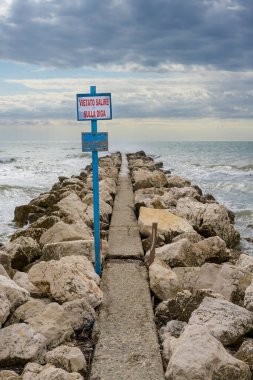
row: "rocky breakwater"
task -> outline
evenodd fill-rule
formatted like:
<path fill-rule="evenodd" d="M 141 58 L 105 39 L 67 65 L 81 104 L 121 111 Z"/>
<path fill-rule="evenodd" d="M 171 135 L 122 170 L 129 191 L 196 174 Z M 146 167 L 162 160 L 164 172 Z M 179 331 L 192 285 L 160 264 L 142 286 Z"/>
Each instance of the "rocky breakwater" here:
<path fill-rule="evenodd" d="M 166 175 L 162 168 L 162 163 L 157 163 L 141 151 L 127 156 L 134 189 L 135 208 L 137 215 L 144 249 L 146 253 L 145 259 L 149 268 L 150 288 L 154 297 L 155 313 L 163 356 L 166 380 L 250 380 L 253 376 L 253 258 L 240 252 L 238 246 L 240 239 L 239 233 L 234 228 L 234 214 L 219 203 L 209 194 L 204 195 L 198 186 L 193 186 L 189 180 L 178 176 Z M 152 223 L 158 223 L 156 254 L 153 263 L 149 263 Z"/>
<path fill-rule="evenodd" d="M 69 380 L 82 379 L 87 376 L 89 361 L 91 357 L 92 343 L 88 341 L 96 315 L 95 311 L 102 301 L 103 295 L 99 287 L 100 277 L 95 273 L 93 265 L 94 257 L 92 177 L 91 166 L 89 166 L 77 176 L 60 177 L 49 192 L 42 194 L 28 204 L 16 207 L 15 212 L 15 221 L 22 229 L 17 231 L 0 252 L 0 379 L 44 380 L 63 379 Z M 118 176 L 121 164 L 121 155 L 117 153 L 99 159 L 100 196 L 102 248 L 102 254 L 106 254 L 108 231 Z"/>

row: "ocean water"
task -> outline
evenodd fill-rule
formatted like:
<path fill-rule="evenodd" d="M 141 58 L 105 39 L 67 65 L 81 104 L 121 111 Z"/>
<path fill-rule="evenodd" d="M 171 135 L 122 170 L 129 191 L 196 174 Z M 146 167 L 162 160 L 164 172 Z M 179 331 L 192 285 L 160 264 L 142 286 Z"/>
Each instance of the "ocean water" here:
<path fill-rule="evenodd" d="M 241 235 L 242 239 L 240 248 L 245 252 L 253 255 L 253 227 L 253 142 L 160 142 L 146 143 L 139 142 L 123 144 L 115 143 L 110 146 L 110 152 L 118 150 L 124 153 L 137 151 L 141 149 L 154 157 L 158 161 L 164 161 L 164 169 L 170 169 L 173 174 L 183 176 L 191 180 L 193 184 L 200 186 L 204 193 L 211 193 L 221 203 L 236 213 L 235 224 Z M 0 146 L 0 242 L 5 242 L 15 229 L 15 225 L 12 221 L 15 206 L 27 203 L 41 192 L 49 190 L 56 181 L 59 175 L 77 175 L 91 160 L 90 154 L 81 153 L 80 142 L 49 142 L 45 143 L 33 142 L 19 142 L 14 143 L 2 142 Z"/>

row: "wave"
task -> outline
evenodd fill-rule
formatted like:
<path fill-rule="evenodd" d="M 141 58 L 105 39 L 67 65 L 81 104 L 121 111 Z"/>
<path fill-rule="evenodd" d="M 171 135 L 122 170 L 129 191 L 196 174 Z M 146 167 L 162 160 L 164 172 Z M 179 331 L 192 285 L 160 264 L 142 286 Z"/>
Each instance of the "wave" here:
<path fill-rule="evenodd" d="M 236 212 L 236 217 L 248 217 L 253 215 L 253 211 L 251 210 L 246 209 L 248 210 L 243 210 Z"/>
<path fill-rule="evenodd" d="M 233 169 L 237 170 L 248 171 L 253 170 L 253 164 L 249 164 L 244 166 L 233 165 L 223 164 L 213 164 L 211 165 L 203 165 L 203 167 L 211 169 L 217 168 L 226 169 Z M 200 167 L 198 166 L 202 166 L 202 165 L 198 163 L 194 163 L 193 166 Z"/>
<path fill-rule="evenodd" d="M 246 171 L 253 170 L 253 164 L 248 164 L 250 165 L 246 165 L 238 168 L 238 169 Z"/>
<path fill-rule="evenodd" d="M 9 157 L 4 158 L 6 157 L 2 157 L 1 159 L 0 157 L 0 164 L 3 164 L 15 162 L 17 161 L 17 159 L 13 157 L 9 158 Z"/>
<path fill-rule="evenodd" d="M 90 157 L 92 156 L 88 153 L 77 153 L 75 154 L 70 154 L 66 155 L 66 158 L 68 159 L 77 158 Z"/>

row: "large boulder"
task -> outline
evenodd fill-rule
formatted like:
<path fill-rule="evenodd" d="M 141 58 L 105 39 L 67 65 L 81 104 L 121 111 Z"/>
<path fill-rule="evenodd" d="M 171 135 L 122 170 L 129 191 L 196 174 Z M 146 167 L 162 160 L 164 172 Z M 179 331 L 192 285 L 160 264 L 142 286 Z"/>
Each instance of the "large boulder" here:
<path fill-rule="evenodd" d="M 189 239 L 185 238 L 173 243 L 165 245 L 162 247 L 156 249 L 156 257 L 158 257 L 165 262 L 171 267 L 186 266 L 200 266 L 207 261 L 212 261 L 221 262 L 226 261 L 229 257 L 229 253 L 223 240 L 216 236 L 204 240 L 194 244 L 189 241 Z"/>
<path fill-rule="evenodd" d="M 187 326 L 172 348 L 172 354 L 166 371 L 165 378 L 169 380 L 232 380 L 251 380 L 251 373 L 248 365 L 232 356 L 227 352 L 219 341 L 212 336 L 208 329 L 202 326 Z"/>
<path fill-rule="evenodd" d="M 37 332 L 43 335 L 47 339 L 46 343 L 47 347 L 51 348 L 55 347 L 64 342 L 69 340 L 74 333 L 69 321 L 64 310 L 62 306 L 57 303 L 51 303 L 46 305 L 42 311 L 36 315 L 26 319 L 25 322 L 31 326 Z"/>
<path fill-rule="evenodd" d="M 21 205 L 16 207 L 14 211 L 14 220 L 17 225 L 17 226 L 22 227 L 29 222 L 28 221 L 29 214 L 33 213 L 40 214 L 41 216 L 44 214 L 45 210 L 42 208 L 36 205 L 29 204 L 27 205 Z"/>
<path fill-rule="evenodd" d="M 81 240 L 67 241 L 48 244 L 44 245 L 42 252 L 41 260 L 47 261 L 54 260 L 58 260 L 66 256 L 75 256 L 79 255 L 82 256 L 86 256 L 90 261 L 94 262 L 94 239 L 90 240 Z M 102 257 L 107 254 L 108 248 L 108 244 L 106 240 L 101 240 L 102 246 Z"/>
<path fill-rule="evenodd" d="M 25 367 L 23 372 L 22 375 L 22 380 L 83 380 L 83 376 L 76 372 L 70 373 L 60 368 L 57 368 L 49 363 L 43 366 L 39 364 L 35 363 L 28 363 Z"/>
<path fill-rule="evenodd" d="M 210 263 L 205 263 L 201 268 L 198 275 L 195 285 L 194 289 L 211 289 L 215 292 L 221 294 L 228 300 L 235 303 L 242 304 L 243 302 L 245 292 L 247 288 L 251 283 L 251 274 L 243 268 L 237 267 L 229 263 L 225 263 L 221 265 Z"/>
<path fill-rule="evenodd" d="M 92 223 L 92 215 L 91 211 L 93 210 L 88 210 L 89 206 L 83 203 L 79 197 L 74 193 L 71 193 L 71 194 L 59 201 L 55 206 L 55 208 L 59 211 L 61 215 L 67 223 L 74 223 L 79 222 L 77 221 L 83 222 L 89 225 Z"/>
<path fill-rule="evenodd" d="M 71 224 L 67 224 L 61 221 L 55 224 L 42 235 L 40 240 L 40 244 L 42 245 L 65 241 L 84 240 L 89 240 L 93 238 L 93 235 L 91 230 L 87 225 L 82 222 Z"/>
<path fill-rule="evenodd" d="M 161 300 L 166 300 L 169 298 L 173 297 L 181 290 L 180 285 L 178 279 L 176 275 L 169 266 L 159 259 L 155 259 L 155 261 L 150 265 L 149 270 L 150 287 L 154 294 Z"/>
<path fill-rule="evenodd" d="M 49 193 L 44 193 L 40 194 L 37 198 L 31 200 L 29 204 L 30 205 L 34 205 L 41 208 L 46 209 L 53 206 L 58 200 L 58 196 L 57 192 L 47 192 Z"/>
<path fill-rule="evenodd" d="M 205 297 L 203 301 L 197 309 L 193 312 L 189 321 L 189 325 L 205 326 L 215 338 L 221 341 L 222 345 L 230 345 L 235 343 L 242 337 L 253 329 L 253 313 L 243 308 L 228 301 L 217 298 Z"/>
<path fill-rule="evenodd" d="M 253 257 L 246 254 L 241 254 L 238 259 L 236 263 L 236 267 L 237 266 L 241 267 L 245 269 L 252 274 L 253 274 Z"/>
<path fill-rule="evenodd" d="M 251 371 L 253 371 L 253 339 L 248 339 L 244 340 L 239 349 L 234 356 L 238 359 L 243 361 L 250 366 Z"/>
<path fill-rule="evenodd" d="M 11 311 L 15 310 L 17 307 L 21 305 L 27 301 L 30 295 L 28 291 L 26 289 L 22 288 L 15 283 L 16 282 L 10 279 L 5 276 L 0 276 L 0 294 L 5 294 L 9 302 L 10 308 Z"/>
<path fill-rule="evenodd" d="M 0 329 L 0 366 L 6 366 L 21 365 L 39 358 L 42 357 L 45 351 L 46 343 L 46 338 L 42 335 L 36 332 L 32 327 L 27 324 L 23 323 L 19 323 Z"/>
<path fill-rule="evenodd" d="M 162 171 L 159 170 L 151 171 L 144 169 L 141 169 L 137 170 L 133 170 L 132 175 L 134 183 L 134 189 L 135 191 L 142 188 L 157 187 L 162 187 L 167 185 L 167 179 L 165 175 Z"/>
<path fill-rule="evenodd" d="M 78 372 L 86 370 L 86 366 L 87 366 L 85 358 L 82 352 L 79 348 L 75 347 L 65 346 L 67 345 L 62 345 L 60 346 L 55 348 L 51 351 L 47 352 L 45 356 L 45 361 L 59 368 L 61 368 L 69 372 Z"/>
<path fill-rule="evenodd" d="M 75 300 L 63 303 L 62 306 L 73 330 L 90 330 L 94 323 L 96 315 L 94 308 L 90 306 L 90 304 L 84 299 L 75 299 Z"/>
<path fill-rule="evenodd" d="M 25 266 L 33 261 L 41 255 L 41 250 L 39 245 L 35 240 L 30 237 L 18 237 L 18 238 L 8 243 L 5 247 L 5 251 L 10 255 L 12 268 L 20 270 L 22 270 Z"/>
<path fill-rule="evenodd" d="M 46 295 L 51 295 L 57 302 L 62 303 L 80 298 L 84 298 L 94 307 L 100 304 L 102 300 L 102 292 L 97 285 L 99 282 L 99 277 L 95 272 L 93 266 L 85 256 L 68 256 L 56 261 L 55 259 L 48 262 L 43 261 L 35 265 L 29 270 L 28 274 L 30 281 L 42 291 Z"/>
<path fill-rule="evenodd" d="M 173 214 L 166 210 L 160 209 L 156 209 L 141 207 L 139 216 L 138 223 L 142 236 L 147 237 L 151 235 L 152 231 L 152 224 L 156 222 L 158 226 L 157 230 L 158 234 L 164 236 L 166 241 L 169 242 L 173 239 L 172 238 L 184 232 L 189 232 L 193 231 L 192 226 L 185 220 Z"/>
<path fill-rule="evenodd" d="M 233 247 L 239 242 L 240 238 L 239 234 L 231 223 L 228 210 L 222 205 L 215 203 L 210 203 L 204 204 L 192 198 L 186 197 L 178 199 L 176 210 L 179 216 L 188 220 L 197 232 L 198 231 L 202 236 L 209 237 L 217 235 L 226 242 L 228 247 Z"/>
<path fill-rule="evenodd" d="M 190 186 L 191 184 L 191 182 L 189 180 L 179 176 L 171 176 L 167 178 L 168 183 L 168 187 L 176 187 L 180 188 Z"/>
<path fill-rule="evenodd" d="M 30 318 L 32 318 L 42 313 L 45 308 L 45 306 L 52 302 L 48 299 L 36 299 L 30 298 L 27 302 L 18 307 L 12 314 L 8 321 L 8 325 L 25 322 Z"/>

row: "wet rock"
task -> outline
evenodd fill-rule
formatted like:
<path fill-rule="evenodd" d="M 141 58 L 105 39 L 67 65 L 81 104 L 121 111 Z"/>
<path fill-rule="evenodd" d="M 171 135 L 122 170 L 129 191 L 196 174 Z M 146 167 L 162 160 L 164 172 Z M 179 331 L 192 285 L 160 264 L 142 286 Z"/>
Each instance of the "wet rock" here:
<path fill-rule="evenodd" d="M 25 266 L 33 261 L 41 255 L 41 250 L 39 244 L 33 239 L 29 237 L 20 237 L 6 245 L 5 250 L 7 253 L 11 258 L 11 262 L 12 268 L 20 270 L 22 270 Z"/>
<path fill-rule="evenodd" d="M 43 335 L 47 339 L 46 344 L 49 348 L 53 348 L 66 341 L 70 339 L 74 332 L 66 315 L 62 306 L 57 303 L 51 303 L 46 305 L 42 311 L 38 314 L 27 319 L 26 318 L 26 322 L 37 332 Z"/>
<path fill-rule="evenodd" d="M 67 316 L 71 326 L 75 331 L 78 330 L 87 330 L 92 327 L 95 320 L 96 315 L 95 311 L 85 299 L 77 299 L 75 300 L 63 303 L 62 306 Z"/>
<path fill-rule="evenodd" d="M 209 237 L 217 235 L 226 242 L 228 247 L 233 247 L 239 242 L 240 236 L 233 226 L 230 221 L 228 210 L 223 206 L 216 203 L 204 204 L 192 198 L 187 197 L 178 199 L 176 210 L 178 215 L 188 220 L 197 232 L 206 237 Z"/>
<path fill-rule="evenodd" d="M 83 378 L 80 374 L 75 372 L 71 373 L 69 373 L 63 369 L 57 368 L 49 363 L 43 366 L 36 363 L 28 363 L 25 367 L 23 372 L 22 375 L 22 380 L 83 380 Z"/>
<path fill-rule="evenodd" d="M 27 301 L 30 295 L 28 291 L 23 288 L 19 286 L 12 280 L 4 276 L 0 276 L 0 294 L 5 294 L 9 302 L 10 306 L 10 310 L 12 311 L 19 306 Z"/>
<path fill-rule="evenodd" d="M 42 235 L 40 240 L 40 244 L 42 245 L 60 242 L 64 241 L 85 240 L 89 240 L 93 238 L 93 235 L 91 230 L 86 224 L 82 223 L 67 224 L 61 221 L 55 224 Z"/>
<path fill-rule="evenodd" d="M 189 180 L 179 176 L 171 176 L 167 178 L 168 183 L 168 187 L 179 187 L 177 188 L 187 187 L 191 185 L 191 182 Z"/>
<path fill-rule="evenodd" d="M 228 345 L 233 344 L 236 342 L 253 328 L 253 313 L 245 309 L 226 300 L 215 298 L 205 297 L 203 301 L 197 309 L 193 312 L 188 325 L 194 325 L 205 326 L 215 338 L 221 341 L 222 345 Z"/>
<path fill-rule="evenodd" d="M 53 215 L 49 216 L 45 215 L 36 220 L 36 222 L 32 223 L 31 227 L 36 228 L 40 228 L 47 229 L 51 228 L 54 224 L 60 221 L 60 218 Z"/>
<path fill-rule="evenodd" d="M 156 260 L 150 265 L 149 269 L 150 287 L 154 294 L 161 300 L 165 300 L 169 298 L 173 297 L 181 290 L 179 282 L 176 274 L 172 271 L 170 267 L 163 262 L 158 259 L 154 259 Z"/>
<path fill-rule="evenodd" d="M 3 366 L 21 365 L 39 358 L 42 357 L 45 351 L 46 342 L 46 338 L 42 335 L 38 333 L 30 326 L 24 323 L 19 323 L 0 329 L 0 365 Z"/>
<path fill-rule="evenodd" d="M 227 352 L 219 341 L 213 337 L 205 327 L 195 326 L 187 326 L 184 331 L 178 339 L 172 350 L 172 354 L 166 371 L 165 378 L 169 380 L 179 379 L 190 380 L 204 379 L 217 380 L 251 380 L 251 374 L 248 365 L 241 361 L 233 357 Z"/>
<path fill-rule="evenodd" d="M 139 229 L 140 227 L 140 232 L 143 237 L 147 237 L 151 235 L 152 229 L 152 224 L 156 222 L 158 225 L 158 230 L 157 228 L 158 235 L 161 235 L 165 237 L 165 241 L 170 242 L 172 238 L 182 233 L 187 232 L 192 232 L 193 230 L 192 226 L 185 220 L 173 214 L 166 210 L 155 209 L 149 208 L 141 207 L 138 221 Z"/>
<path fill-rule="evenodd" d="M 102 300 L 102 293 L 97 284 L 99 283 L 99 276 L 96 274 L 92 265 L 86 257 L 82 256 L 72 256 L 68 257 L 64 257 L 58 261 L 52 260 L 48 262 L 43 261 L 35 265 L 30 269 L 28 274 L 30 281 L 42 291 L 46 295 L 50 295 L 58 302 L 62 303 L 80 298 L 84 298 L 94 307 L 100 304 Z"/>
<path fill-rule="evenodd" d="M 132 172 L 132 175 L 134 183 L 134 189 L 135 191 L 142 188 L 157 187 L 162 187 L 167 185 L 167 179 L 165 175 L 162 171 L 159 170 L 151 171 L 143 169 L 139 169 L 141 170 L 136 170 Z"/>
<path fill-rule="evenodd" d="M 36 198 L 34 199 L 28 204 L 33 205 L 34 205 L 41 208 L 46 209 L 53 206 L 58 200 L 58 196 L 56 192 L 51 192 L 47 193 L 43 193 L 41 194 Z"/>
<path fill-rule="evenodd" d="M 37 228 L 29 227 L 24 230 L 17 231 L 12 235 L 10 240 L 11 242 L 19 238 L 20 237 L 33 238 L 31 239 L 35 240 L 38 244 L 42 235 L 46 230 L 46 228 Z"/>
<path fill-rule="evenodd" d="M 76 347 L 71 347 L 64 345 L 63 345 L 56 348 L 49 352 L 45 355 L 45 361 L 59 368 L 61 368 L 69 372 L 78 372 L 86 370 L 87 364 L 84 356 L 80 349 Z"/>
<path fill-rule="evenodd" d="M 43 215 L 45 211 L 44 209 L 35 205 L 29 204 L 27 205 L 23 205 L 15 207 L 14 214 L 14 220 L 17 225 L 17 226 L 22 227 L 26 224 L 28 223 L 28 218 L 29 214 L 34 213 L 40 214 Z"/>

